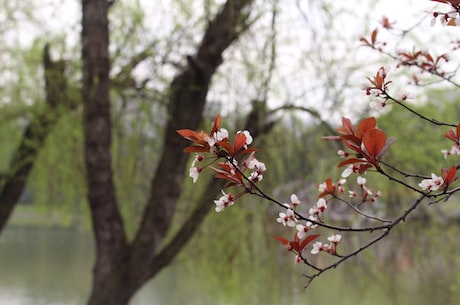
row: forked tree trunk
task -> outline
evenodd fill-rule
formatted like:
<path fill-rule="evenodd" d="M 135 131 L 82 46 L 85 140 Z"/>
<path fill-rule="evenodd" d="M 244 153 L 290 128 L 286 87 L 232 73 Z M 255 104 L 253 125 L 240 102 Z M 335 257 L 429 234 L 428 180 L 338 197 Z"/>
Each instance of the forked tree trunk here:
<path fill-rule="evenodd" d="M 222 61 L 222 54 L 239 36 L 247 27 L 248 14 L 244 9 L 254 0 L 228 0 L 209 25 L 195 55 L 188 57 L 188 64 L 171 83 L 168 110 L 168 118 L 161 160 L 151 184 L 151 193 L 146 205 L 142 220 L 133 242 L 128 243 L 116 197 L 112 172 L 110 151 L 111 141 L 111 125 L 109 91 L 110 86 L 109 77 L 110 63 L 108 54 L 109 38 L 108 13 L 111 2 L 104 0 L 82 0 L 82 45 L 83 79 L 82 93 L 84 104 L 85 161 L 87 174 L 88 198 L 91 211 L 92 223 L 96 246 L 96 260 L 93 271 L 92 289 L 87 305 L 126 305 L 139 288 L 171 262 L 194 233 L 212 204 L 212 200 L 219 190 L 219 185 L 215 184 L 204 194 L 202 202 L 183 225 L 178 234 L 160 249 L 162 243 L 170 228 L 176 205 L 181 192 L 187 157 L 182 151 L 187 144 L 176 133 L 177 129 L 186 128 L 197 129 L 202 119 L 207 93 L 213 76 Z"/>

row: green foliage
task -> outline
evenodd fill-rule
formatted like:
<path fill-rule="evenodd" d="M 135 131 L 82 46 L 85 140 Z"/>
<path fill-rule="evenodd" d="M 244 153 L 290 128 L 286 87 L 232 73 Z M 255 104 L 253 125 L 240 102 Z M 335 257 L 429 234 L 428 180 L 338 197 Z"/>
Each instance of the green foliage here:
<path fill-rule="evenodd" d="M 39 156 L 29 179 L 29 189 L 33 193 L 34 203 L 39 206 L 48 210 L 59 210 L 67 212 L 78 217 L 81 213 L 85 199 L 86 190 L 85 185 L 85 173 L 83 163 L 82 145 L 83 139 L 81 117 L 78 112 L 66 113 L 65 112 L 49 136 L 44 147 Z"/>
<path fill-rule="evenodd" d="M 432 172 L 439 173 L 441 166 L 446 166 L 452 162 L 452 160 L 444 160 L 440 149 L 449 149 L 451 145 L 447 139 L 442 137 L 449 128 L 445 127 L 439 127 L 417 118 L 413 115 L 400 107 L 393 107 L 392 111 L 378 120 L 378 125 L 390 136 L 395 136 L 397 139 L 385 156 L 385 160 L 389 163 L 407 172 L 418 173 L 428 175 Z M 426 115 L 430 118 L 435 118 L 441 121 L 454 122 L 458 119 L 458 108 L 456 103 L 439 101 L 436 103 L 429 103 L 425 105 L 416 107 L 419 112 Z"/>
<path fill-rule="evenodd" d="M 324 141 L 321 137 L 331 132 L 321 125 L 306 126 L 303 122 L 294 117 L 289 123 L 283 124 L 278 124 L 270 134 L 264 137 L 261 150 L 258 158 L 267 164 L 268 171 L 264 178 L 263 185 L 269 189 L 273 189 L 277 187 L 282 187 L 296 181 L 300 180 L 306 183 L 319 183 L 327 175 L 337 176 L 339 171 L 336 167 L 336 163 L 337 157 L 336 152 L 337 148 L 334 143 Z"/>
<path fill-rule="evenodd" d="M 449 149 L 453 145 L 443 136 L 449 128 L 441 126 L 436 126 L 426 121 L 420 119 L 400 107 L 394 106 L 390 112 L 378 119 L 378 126 L 384 130 L 389 137 L 397 137 L 395 141 L 384 157 L 385 162 L 407 173 L 429 176 L 433 173 L 440 175 L 442 166 L 449 167 L 457 162 L 454 155 L 444 160 L 441 149 Z M 378 186 L 384 195 L 382 199 L 386 212 L 392 215 L 392 211 L 408 204 L 415 194 L 403 187 L 390 182 L 379 175 L 367 175 L 370 186 Z M 440 92 L 433 91 L 431 94 L 436 102 L 430 102 L 424 105 L 409 105 L 430 118 L 455 124 L 459 116 L 459 111 L 455 101 L 450 101 Z M 413 178 L 407 181 L 415 186 L 422 180 Z M 392 170 L 384 167 L 388 171 Z"/>
<path fill-rule="evenodd" d="M 230 302 L 243 304 L 269 304 L 283 295 L 282 289 L 287 288 L 274 281 L 266 281 L 274 274 L 281 274 L 275 253 L 279 250 L 276 243 L 271 240 L 269 220 L 265 218 L 266 203 L 248 196 L 231 208 L 226 209 L 221 213 L 211 213 L 201 228 L 179 259 L 187 270 L 199 273 L 204 282 L 206 289 L 206 294 L 217 303 L 226 303 Z M 265 293 L 270 290 L 270 294 Z"/>

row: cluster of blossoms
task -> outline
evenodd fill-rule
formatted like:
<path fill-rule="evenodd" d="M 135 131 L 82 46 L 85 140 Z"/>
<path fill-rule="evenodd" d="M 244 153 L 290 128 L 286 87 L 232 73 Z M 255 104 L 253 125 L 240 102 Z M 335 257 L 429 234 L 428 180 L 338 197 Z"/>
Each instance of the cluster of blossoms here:
<path fill-rule="evenodd" d="M 365 86 L 364 88 L 366 95 L 373 96 L 374 98 L 371 102 L 369 106 L 372 110 L 379 112 L 388 105 L 395 100 L 389 96 L 388 91 L 388 86 L 392 81 L 385 81 L 390 68 L 381 66 L 371 80 L 369 77 L 368 80 L 371 84 L 370 86 Z M 401 58 L 398 66 L 403 65 L 408 65 L 408 53 L 401 52 L 397 54 L 401 56 L 406 55 L 406 58 Z M 399 101 L 405 101 L 412 97 L 407 92 L 403 92 L 398 95 Z M 425 63 L 421 61 L 420 65 L 423 66 Z M 414 56 L 417 57 L 418 55 Z M 425 60 L 428 61 L 428 59 Z"/>
<path fill-rule="evenodd" d="M 460 26 L 460 20 L 459 16 L 460 8 L 460 1 L 456 0 L 430 0 L 433 1 L 448 4 L 453 8 L 453 11 L 447 12 L 448 13 L 443 12 L 439 12 L 437 11 L 433 12 L 433 16 L 431 22 L 431 26 L 434 26 L 436 24 L 436 20 L 439 19 L 440 23 L 444 26 L 446 25 L 451 26 Z"/>
<path fill-rule="evenodd" d="M 318 224 L 322 222 L 321 216 L 327 209 L 327 200 L 321 195 L 317 202 L 309 210 L 309 216 L 307 217 L 302 216 L 296 212 L 296 209 L 301 203 L 296 194 L 292 194 L 290 198 L 291 202 L 290 204 L 285 203 L 286 211 L 284 212 L 280 212 L 277 222 L 289 227 L 296 227 L 296 232 L 292 241 L 279 237 L 273 237 L 285 245 L 288 251 L 294 251 L 296 254 L 295 260 L 298 264 L 303 261 L 303 251 L 307 245 L 320 235 L 307 235 L 308 232 L 318 227 Z M 337 255 L 336 249 L 341 239 L 341 235 L 337 234 L 327 238 L 332 243 L 323 245 L 321 242 L 316 242 L 313 247 L 310 253 L 317 254 L 321 251 L 314 250 L 321 244 L 321 249 L 327 253 Z M 320 185 L 319 189 L 324 193 L 330 191 L 333 186 L 329 184 L 330 180 L 329 178 L 328 181 Z M 299 224 L 299 219 L 305 220 L 304 224 Z M 344 183 L 342 180 L 340 183 Z"/>
<path fill-rule="evenodd" d="M 298 198 L 295 194 L 292 194 L 291 197 L 291 205 L 290 205 L 286 203 L 284 205 L 286 208 L 286 212 L 280 212 L 278 217 L 277 220 L 278 223 L 282 223 L 285 226 L 293 227 L 295 226 L 297 221 L 298 221 L 294 211 L 296 207 L 300 204 L 300 202 Z"/>
<path fill-rule="evenodd" d="M 324 212 L 327 208 L 327 203 L 324 198 L 320 198 L 309 211 L 309 215 L 308 219 L 304 225 L 300 224 L 297 224 L 299 217 L 295 212 L 296 209 L 300 202 L 296 194 L 292 194 L 290 200 L 291 198 L 291 204 L 283 204 L 286 208 L 286 212 L 280 212 L 278 217 L 277 222 L 289 227 L 296 227 L 297 231 L 297 235 L 300 239 L 304 238 L 309 229 L 313 229 L 317 227 L 317 223 L 320 221 L 319 214 Z"/>
<path fill-rule="evenodd" d="M 426 71 L 433 74 L 437 74 L 444 77 L 445 73 L 441 68 L 441 63 L 450 61 L 447 54 L 443 54 L 436 56 L 431 54 L 427 51 L 419 50 L 415 50 L 409 51 L 401 51 L 397 53 L 399 61 L 397 67 L 404 66 L 414 66 L 419 68 L 422 73 Z M 419 82 L 418 78 L 414 77 L 415 84 L 418 84 Z"/>
<path fill-rule="evenodd" d="M 228 206 L 229 206 L 233 205 L 236 198 L 232 193 L 225 193 L 222 189 L 221 191 L 223 195 L 218 200 L 214 200 L 215 205 L 216 203 L 216 209 L 215 207 L 216 212 L 220 212 L 225 208 Z"/>
<path fill-rule="evenodd" d="M 366 186 L 367 179 L 361 176 L 357 176 L 357 183 L 361 190 L 361 196 L 360 201 L 363 202 L 369 201 L 370 202 L 375 202 L 378 198 L 382 196 L 382 194 L 380 190 L 374 193 L 368 186 Z M 353 198 L 357 198 L 359 194 L 355 191 L 351 190 L 349 192 L 348 190 L 349 196 L 349 197 Z"/>
<path fill-rule="evenodd" d="M 343 117 L 342 120 L 342 126 L 336 129 L 340 136 L 327 136 L 322 138 L 326 140 L 341 141 L 349 149 L 354 153 L 352 154 L 342 151 L 337 152 L 342 159 L 345 159 L 339 163 L 338 167 L 349 166 L 342 175 L 344 177 L 348 177 L 352 172 L 362 174 L 372 167 L 379 171 L 379 164 L 381 159 L 395 139 L 393 138 L 387 138 L 386 134 L 380 129 L 376 127 L 376 119 L 373 117 L 363 119 L 355 128 L 350 119 Z"/>
<path fill-rule="evenodd" d="M 248 191 L 252 190 L 257 182 L 261 181 L 266 170 L 266 165 L 255 158 L 256 149 L 247 147 L 254 141 L 249 131 L 238 131 L 235 135 L 233 142 L 230 141 L 228 129 L 220 128 L 221 116 L 217 114 L 211 130 L 208 134 L 204 131 L 198 132 L 188 129 L 182 129 L 177 131 L 181 136 L 193 143 L 193 144 L 185 148 L 184 152 L 191 153 L 195 153 L 195 157 L 190 167 L 189 174 L 195 184 L 198 179 L 200 174 L 204 168 L 209 167 L 216 173 L 215 178 L 222 179 L 229 181 L 228 186 L 235 186 L 243 188 L 243 192 L 236 195 L 222 191 L 222 195 L 219 199 L 214 201 L 216 205 L 215 211 L 220 212 L 225 208 L 234 204 L 235 200 Z M 200 165 L 203 161 L 208 159 L 212 160 L 201 167 Z M 215 161 L 218 167 L 211 166 Z M 216 161 L 220 159 L 224 159 L 223 163 Z M 212 155 L 210 157 L 206 157 L 202 154 Z M 249 169 L 251 172 L 246 174 Z"/>
<path fill-rule="evenodd" d="M 324 251 L 325 252 L 333 255 L 337 255 L 337 246 L 340 242 L 342 237 L 340 234 L 334 234 L 336 235 L 332 235 L 327 238 L 329 242 L 328 244 L 324 243 L 318 241 L 313 244 L 313 248 L 311 251 L 312 254 L 317 254 Z"/>
<path fill-rule="evenodd" d="M 460 155 L 460 146 L 458 145 L 453 145 L 450 149 L 446 150 L 448 149 L 441 150 L 441 152 L 443 155 L 445 159 L 449 156 L 452 155 Z"/>
<path fill-rule="evenodd" d="M 385 99 L 387 96 L 388 85 L 392 82 L 391 81 L 387 81 L 385 80 L 387 76 L 388 72 L 389 69 L 382 66 L 378 70 L 372 79 L 368 77 L 368 79 L 371 84 L 370 86 L 366 86 L 364 89 L 366 93 L 366 95 L 372 95 L 376 97 L 381 97 Z"/>
<path fill-rule="evenodd" d="M 431 178 L 422 180 L 419 184 L 422 190 L 430 192 L 430 191 L 445 190 L 457 179 L 456 174 L 457 170 L 455 165 L 452 165 L 448 171 L 444 166 L 441 170 L 441 176 L 438 176 L 433 173 L 431 174 Z"/>
<path fill-rule="evenodd" d="M 300 203 L 298 197 L 294 194 L 291 195 L 291 204 L 284 204 L 286 211 L 279 213 L 278 222 L 288 227 L 295 227 L 297 231 L 292 242 L 279 237 L 274 238 L 286 245 L 288 251 L 296 251 L 296 257 L 295 261 L 299 262 L 303 261 L 302 251 L 307 244 L 303 241 L 311 242 L 320 235 L 307 235 L 310 231 L 317 228 L 323 222 L 323 214 L 328 210 L 328 201 L 326 197 L 336 198 L 340 195 L 345 193 L 345 187 L 346 179 L 341 179 L 335 182 L 328 178 L 322 183 L 318 184 L 319 198 L 308 211 L 308 217 L 303 216 L 296 211 L 296 209 Z M 334 234 L 328 237 L 329 244 L 318 241 L 314 243 L 310 253 L 315 254 L 322 252 L 338 256 L 337 251 L 337 247 L 343 237 L 339 234 Z M 373 193 L 366 185 L 366 179 L 359 175 L 357 182 L 362 191 L 362 202 L 368 201 L 373 202 L 382 195 L 380 191 Z M 356 197 L 357 195 L 351 196 L 352 191 L 349 191 L 350 197 Z M 299 246 L 293 248 L 293 244 Z M 305 222 L 302 224 L 298 222 L 303 221 Z"/>
<path fill-rule="evenodd" d="M 441 170 L 441 176 L 437 176 L 436 174 L 432 173 L 430 178 L 422 180 L 419 184 L 422 190 L 430 192 L 430 191 L 445 190 L 457 179 L 456 175 L 457 169 L 455 165 L 452 165 L 448 171 L 444 166 Z M 450 150 L 442 150 L 445 159 L 450 155 L 460 155 L 460 124 L 458 124 L 455 130 L 453 129 L 448 130 L 443 136 L 455 143 Z"/>
<path fill-rule="evenodd" d="M 341 179 L 333 184 L 332 179 L 328 178 L 326 181 L 318 185 L 318 190 L 320 193 L 319 197 L 321 198 L 327 195 L 331 195 L 335 194 L 336 191 L 340 193 L 345 193 L 345 189 L 344 184 L 346 183 L 346 179 Z"/>
<path fill-rule="evenodd" d="M 371 109 L 377 112 L 381 112 L 386 106 L 390 104 L 395 101 L 389 99 L 388 97 L 383 98 L 381 97 L 377 97 L 371 101 L 369 105 L 370 109 Z M 413 97 L 408 92 L 403 92 L 398 95 L 399 102 L 403 102 Z"/>
<path fill-rule="evenodd" d="M 423 190 L 430 191 L 435 191 L 440 189 L 444 184 L 444 180 L 442 177 L 438 176 L 436 176 L 433 172 L 431 175 L 431 179 L 425 179 L 420 182 L 419 185 Z"/>
<path fill-rule="evenodd" d="M 455 130 L 451 129 L 443 136 L 450 140 L 454 142 L 454 145 L 448 150 L 441 150 L 441 151 L 445 158 L 450 155 L 460 155 L 460 124 L 458 124 Z"/>
<path fill-rule="evenodd" d="M 460 26 L 460 18 L 457 17 L 458 13 L 453 11 L 453 12 L 444 13 L 440 12 L 433 12 L 433 16 L 431 20 L 430 24 L 432 27 L 437 23 L 435 22 L 439 19 L 440 24 L 444 26 L 448 25 L 449 26 Z"/>

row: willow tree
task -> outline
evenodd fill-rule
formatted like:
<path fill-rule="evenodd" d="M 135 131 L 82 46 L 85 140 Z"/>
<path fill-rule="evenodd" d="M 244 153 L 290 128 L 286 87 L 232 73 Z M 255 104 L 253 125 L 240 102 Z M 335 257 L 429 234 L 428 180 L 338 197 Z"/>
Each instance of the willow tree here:
<path fill-rule="evenodd" d="M 4 228 L 12 213 L 16 204 L 25 188 L 29 176 L 42 148 L 43 148 L 45 141 L 64 109 L 74 108 L 76 104 L 67 94 L 67 81 L 64 73 L 65 65 L 63 61 L 55 61 L 51 59 L 49 47 L 45 46 L 43 56 L 43 61 L 45 84 L 45 97 L 46 101 L 45 105 L 37 115 L 29 122 L 25 128 L 18 146 L 13 153 L 8 170 L 0 179 L 0 232 Z"/>

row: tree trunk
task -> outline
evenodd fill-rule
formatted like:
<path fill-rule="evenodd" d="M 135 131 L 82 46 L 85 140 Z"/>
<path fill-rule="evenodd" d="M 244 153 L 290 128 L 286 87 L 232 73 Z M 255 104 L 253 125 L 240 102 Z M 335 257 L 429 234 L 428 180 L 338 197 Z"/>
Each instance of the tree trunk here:
<path fill-rule="evenodd" d="M 219 188 L 205 194 L 206 203 L 200 206 L 200 216 L 187 222 L 184 227 L 188 231 L 168 247 L 164 247 L 169 251 L 160 251 L 159 246 L 163 241 L 170 227 L 176 204 L 181 192 L 187 158 L 183 150 L 187 143 L 177 135 L 176 130 L 182 128 L 196 129 L 201 122 L 207 94 L 212 77 L 222 61 L 222 54 L 245 29 L 248 15 L 243 10 L 254 0 L 228 0 L 218 15 L 211 21 L 195 56 L 188 57 L 188 64 L 171 83 L 167 123 L 162 156 L 151 184 L 151 194 L 144 212 L 141 224 L 132 243 L 128 243 L 116 199 L 111 164 L 110 148 L 111 142 L 111 127 L 109 89 L 109 60 L 108 49 L 109 41 L 108 12 L 110 4 L 107 0 L 82 0 L 82 41 L 83 83 L 82 94 L 85 106 L 84 119 L 85 147 L 85 160 L 87 175 L 88 196 L 96 245 L 96 260 L 93 272 L 93 283 L 88 305 L 126 305 L 137 290 L 172 260 L 183 246 L 191 237 L 212 203 L 212 199 L 218 192 Z"/>
<path fill-rule="evenodd" d="M 1 186 L 0 191 L 0 232 L 3 230 L 8 220 L 26 185 L 27 179 L 30 173 L 42 147 L 43 147 L 46 139 L 58 119 L 60 110 L 58 106 L 69 107 L 72 105 L 66 95 L 66 79 L 64 73 L 64 63 L 60 61 L 52 61 L 49 54 L 48 45 L 44 49 L 43 64 L 45 72 L 46 107 L 43 112 L 33 119 L 27 126 L 24 131 L 20 144 L 13 154 L 9 169 L 6 174 L 0 181 Z"/>

